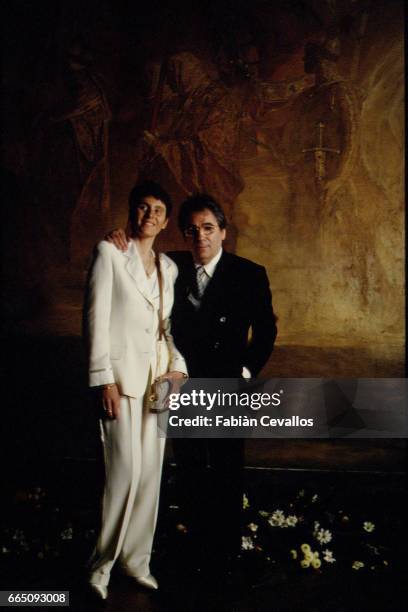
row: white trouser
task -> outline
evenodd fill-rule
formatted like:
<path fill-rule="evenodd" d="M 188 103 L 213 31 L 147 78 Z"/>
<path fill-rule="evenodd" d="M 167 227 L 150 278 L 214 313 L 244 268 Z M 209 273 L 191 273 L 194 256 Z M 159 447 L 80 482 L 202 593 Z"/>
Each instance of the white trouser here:
<path fill-rule="evenodd" d="M 148 575 L 152 544 L 157 518 L 160 485 L 165 439 L 158 437 L 157 426 L 157 415 L 148 412 L 143 398 L 126 397 L 121 397 L 119 418 L 115 420 L 104 419 L 101 423 L 101 434 L 104 451 L 106 476 L 103 502 L 101 530 L 91 562 L 90 582 L 105 585 L 109 583 L 111 569 L 118 556 L 121 565 L 127 574 L 139 577 Z"/>

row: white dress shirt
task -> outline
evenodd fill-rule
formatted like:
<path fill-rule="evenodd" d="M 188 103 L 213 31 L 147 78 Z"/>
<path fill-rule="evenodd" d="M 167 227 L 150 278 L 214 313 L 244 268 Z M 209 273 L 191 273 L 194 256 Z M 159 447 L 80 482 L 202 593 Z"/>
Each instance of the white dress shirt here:
<path fill-rule="evenodd" d="M 215 271 L 215 269 L 222 255 L 223 250 L 221 247 L 218 252 L 208 263 L 204 265 L 197 262 L 195 262 L 195 265 L 196 269 L 200 267 L 204 268 L 204 269 L 206 273 L 209 278 L 213 278 L 212 277 Z"/>

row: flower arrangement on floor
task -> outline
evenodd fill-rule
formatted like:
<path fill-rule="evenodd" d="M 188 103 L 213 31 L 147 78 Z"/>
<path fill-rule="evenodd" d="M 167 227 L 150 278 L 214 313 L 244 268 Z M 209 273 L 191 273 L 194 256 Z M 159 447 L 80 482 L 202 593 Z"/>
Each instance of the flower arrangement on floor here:
<path fill-rule="evenodd" d="M 270 511 L 253 507 L 247 495 L 242 496 L 246 528 L 242 541 L 242 550 L 244 554 L 262 555 L 265 561 L 284 565 L 288 568 L 321 572 L 344 570 L 361 571 L 385 570 L 390 566 L 391 549 L 382 542 L 375 523 L 370 519 L 370 513 L 364 514 L 359 510 L 353 513 L 341 508 L 330 510 L 315 492 L 311 494 L 301 488 L 293 500 Z"/>
<path fill-rule="evenodd" d="M 0 526 L 1 543 L 0 548 L 0 560 L 14 561 L 31 560 L 40 560 L 51 561 L 66 554 L 68 549 L 74 546 L 79 549 L 85 549 L 90 548 L 96 533 L 89 519 L 89 512 L 81 513 L 78 509 L 74 512 L 72 508 L 63 510 L 58 502 L 52 497 L 47 489 L 39 487 L 18 490 L 9 511 L 9 516 L 5 519 L 5 524 Z"/>
<path fill-rule="evenodd" d="M 344 571 L 360 574 L 369 572 L 402 569 L 400 536 L 405 520 L 394 509 L 388 517 L 378 505 L 379 499 L 368 511 L 366 498 L 356 502 L 354 497 L 342 503 L 344 488 L 338 488 L 335 497 L 327 487 L 317 488 L 318 492 L 290 487 L 286 494 L 280 489 L 279 498 L 273 506 L 267 509 L 274 496 L 272 488 L 254 485 L 253 498 L 244 493 L 243 500 L 245 527 L 242 543 L 243 557 L 257 566 L 269 566 L 280 567 L 284 572 L 292 570 L 317 574 Z M 74 548 L 76 557 L 82 554 L 83 558 L 90 552 L 95 536 L 95 518 L 86 506 L 78 508 L 63 507 L 45 488 L 36 487 L 18 492 L 4 523 L 0 528 L 1 541 L 0 550 L 4 562 L 38 559 L 51 561 L 57 557 L 68 557 Z M 168 530 L 173 519 L 171 511 L 168 516 Z M 170 505 L 169 509 L 179 507 Z"/>

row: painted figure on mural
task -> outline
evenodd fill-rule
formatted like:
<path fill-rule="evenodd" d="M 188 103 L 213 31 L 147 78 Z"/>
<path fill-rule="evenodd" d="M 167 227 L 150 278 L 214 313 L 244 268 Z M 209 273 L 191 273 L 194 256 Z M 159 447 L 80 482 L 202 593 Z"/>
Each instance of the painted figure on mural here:
<path fill-rule="evenodd" d="M 297 63 L 297 69 L 314 80 L 308 87 L 279 106 L 271 107 L 270 111 L 255 115 L 257 149 L 242 159 L 241 170 L 245 183 L 245 188 L 238 198 L 235 217 L 239 226 L 246 225 L 245 233 L 239 236 L 236 248 L 258 260 L 267 251 L 275 266 L 287 270 L 281 282 L 281 292 L 293 295 L 294 288 L 303 283 L 302 306 L 290 315 L 282 314 L 282 320 L 288 315 L 288 323 L 301 329 L 316 327 L 316 321 L 308 304 L 322 304 L 322 311 L 327 314 L 325 286 L 336 282 L 333 273 L 338 250 L 333 250 L 332 228 L 336 226 L 336 216 L 346 217 L 351 228 L 356 213 L 350 205 L 345 213 L 345 202 L 340 209 L 337 196 L 347 183 L 348 177 L 355 166 L 358 128 L 362 97 L 355 85 L 341 74 L 338 65 L 341 58 L 339 41 L 336 36 L 321 35 L 305 42 L 301 54 L 305 63 Z M 346 254 L 351 252 L 350 239 L 340 238 L 345 234 L 337 230 L 335 234 Z M 267 220 L 260 229 L 258 220 L 261 214 Z M 268 203 L 264 201 L 263 193 L 268 193 Z M 350 262 L 350 270 L 357 265 Z"/>
<path fill-rule="evenodd" d="M 360 102 L 354 89 L 346 79 L 339 74 L 337 64 L 340 54 L 339 40 L 335 37 L 318 42 L 307 42 L 304 47 L 304 76 L 298 79 L 299 84 L 291 96 L 280 92 L 280 96 L 275 94 L 276 104 L 270 104 L 268 109 L 254 107 L 252 115 L 256 128 L 256 137 L 250 138 L 258 147 L 243 163 L 243 171 L 246 185 L 252 183 L 258 174 L 265 174 L 259 167 L 261 162 L 269 168 L 268 176 L 264 178 L 275 183 L 269 187 L 275 198 L 291 204 L 286 221 L 285 233 L 300 240 L 312 230 L 318 231 L 324 214 L 324 203 L 352 167 L 356 149 L 356 131 Z M 273 89 L 277 89 L 277 84 L 264 85 L 264 97 L 272 99 Z"/>
<path fill-rule="evenodd" d="M 227 86 L 225 69 L 222 82 L 216 65 L 203 61 L 190 52 L 184 52 L 171 56 L 159 73 L 157 64 L 150 69 L 156 72 L 156 82 L 149 100 L 152 110 L 151 129 L 145 131 L 140 150 L 139 175 L 141 179 L 151 176 L 159 177 L 166 185 L 170 184 L 183 197 L 194 192 L 207 191 L 223 199 L 228 217 L 233 217 L 233 206 L 237 197 L 244 187 L 240 165 L 241 133 L 243 129 L 252 129 L 255 124 L 254 115 L 258 118 L 297 95 L 312 83 L 313 79 L 306 75 L 289 82 L 279 83 L 262 81 L 252 74 L 243 74 L 247 64 L 241 61 L 229 69 L 241 72 L 230 79 Z M 230 236 L 230 247 L 235 244 L 233 227 Z M 251 57 L 256 59 L 256 49 L 252 48 Z"/>
<path fill-rule="evenodd" d="M 337 65 L 340 55 L 340 41 L 335 36 L 320 43 L 310 42 L 305 45 L 304 68 L 306 73 L 315 74 L 315 85 L 296 99 L 292 107 L 292 125 L 288 125 L 283 134 L 282 150 L 286 165 L 295 172 L 304 169 L 304 179 L 321 204 L 324 200 L 323 194 L 329 189 L 331 183 L 340 177 L 344 178 L 353 163 L 356 149 L 355 132 L 357 125 L 357 115 L 359 111 L 359 102 L 353 89 L 346 78 L 340 75 Z"/>
<path fill-rule="evenodd" d="M 222 199 L 228 211 L 243 186 L 239 171 L 239 144 L 238 137 L 240 116 L 242 111 L 240 98 L 236 96 L 217 78 L 210 77 L 203 62 L 191 52 L 183 52 L 171 56 L 165 63 L 165 67 L 161 69 L 162 91 L 160 96 L 159 83 L 150 100 L 155 116 L 149 130 L 144 131 L 143 153 L 140 165 L 140 178 L 147 176 L 165 177 L 166 184 L 170 181 L 175 189 L 180 192 L 180 197 L 184 197 L 198 191 L 209 192 Z M 158 65 L 152 65 L 151 70 L 157 72 Z"/>

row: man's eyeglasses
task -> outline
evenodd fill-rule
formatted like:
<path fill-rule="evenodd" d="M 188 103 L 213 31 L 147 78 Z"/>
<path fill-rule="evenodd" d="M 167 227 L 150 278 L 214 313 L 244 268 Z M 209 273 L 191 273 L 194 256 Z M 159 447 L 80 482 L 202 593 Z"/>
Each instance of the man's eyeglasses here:
<path fill-rule="evenodd" d="M 212 234 L 216 230 L 216 226 L 210 223 L 205 223 L 200 226 L 193 225 L 186 227 L 183 234 L 187 237 L 193 237 L 198 236 L 202 232 L 204 236 L 208 236 Z"/>

